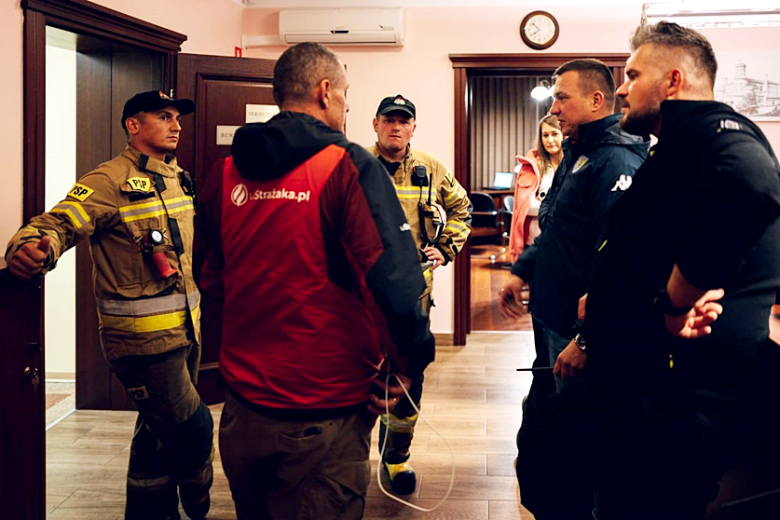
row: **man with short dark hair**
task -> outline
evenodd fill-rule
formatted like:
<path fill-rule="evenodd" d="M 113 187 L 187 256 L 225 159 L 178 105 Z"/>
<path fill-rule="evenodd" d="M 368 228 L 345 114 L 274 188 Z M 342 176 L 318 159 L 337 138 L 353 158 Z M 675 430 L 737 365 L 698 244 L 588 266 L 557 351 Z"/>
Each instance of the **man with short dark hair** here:
<path fill-rule="evenodd" d="M 584 333 L 588 342 L 586 371 L 592 389 L 603 440 L 597 516 L 600 520 L 691 519 L 704 518 L 707 503 L 717 496 L 719 476 L 737 460 L 740 433 L 748 430 L 745 409 L 764 396 L 746 390 L 755 380 L 768 346 L 768 317 L 780 284 L 780 166 L 767 140 L 756 125 L 727 106 L 714 101 L 713 88 L 717 66 L 711 45 L 701 34 L 670 22 L 639 26 L 632 40 L 632 54 L 625 67 L 626 81 L 616 92 L 622 106 L 621 126 L 627 131 L 659 137 L 649 159 L 636 173 L 632 188 L 615 204 L 589 289 Z M 776 418 L 777 402 L 761 413 Z M 747 511 L 739 518 L 759 518 Z"/>
<path fill-rule="evenodd" d="M 423 308 L 429 316 L 433 305 L 432 293 L 434 269 L 451 262 L 462 249 L 471 231 L 471 204 L 466 192 L 454 177 L 451 171 L 432 155 L 410 147 L 410 141 L 416 129 L 417 108 L 411 100 L 399 94 L 382 99 L 372 122 L 378 141 L 369 150 L 383 165 L 389 173 L 411 230 L 419 255 L 426 286 L 420 297 Z M 401 494 L 410 494 L 416 489 L 416 475 L 409 462 L 411 444 L 418 415 L 415 406 L 419 409 L 423 383 L 422 375 L 410 387 L 411 402 L 408 398 L 402 399 L 395 411 L 381 416 L 379 447 L 381 451 L 387 431 L 388 432 L 383 464 L 395 492 Z"/>
<path fill-rule="evenodd" d="M 6 255 L 11 272 L 24 280 L 53 269 L 62 253 L 89 238 L 102 348 L 111 368 L 136 404 L 139 414 L 131 446 L 127 483 L 126 520 L 179 519 L 179 494 L 185 511 L 193 519 L 204 518 L 209 509 L 209 491 L 212 481 L 213 419 L 195 389 L 200 359 L 200 297 L 192 273 L 193 222 L 195 192 L 191 177 L 176 164 L 175 152 L 181 130 L 181 116 L 194 112 L 194 102 L 185 99 L 175 100 L 158 90 L 135 95 L 123 106 L 122 125 L 128 137 L 128 146 L 120 155 L 81 177 L 64 199 L 51 210 L 28 221 L 10 241 Z"/>
<path fill-rule="evenodd" d="M 348 108 L 346 98 L 348 84 L 344 66 L 334 53 L 320 44 L 302 43 L 283 52 L 274 70 L 274 96 L 282 111 L 267 123 L 246 125 L 236 132 L 230 156 L 212 172 L 203 191 L 203 210 L 199 215 L 199 227 L 210 250 L 203 278 L 220 271 L 224 297 L 220 370 L 228 389 L 220 426 L 220 454 L 240 519 L 361 519 L 370 475 L 369 460 L 370 433 L 378 414 L 394 408 L 404 391 L 398 384 L 385 390 L 378 371 L 388 363 L 407 388 L 434 358 L 434 341 L 418 298 L 425 286 L 415 246 L 390 179 L 381 164 L 364 149 L 348 141 L 342 133 Z M 371 392 L 380 381 L 380 398 Z"/>
<path fill-rule="evenodd" d="M 646 158 L 648 141 L 622 132 L 617 124 L 621 116 L 614 114 L 614 83 L 609 70 L 601 61 L 588 59 L 568 62 L 555 71 L 555 100 L 549 113 L 556 115 L 566 138 L 563 144 L 564 158 L 557 171 L 551 190 L 542 203 L 539 221 L 543 231 L 535 246 L 526 248 L 512 268 L 512 276 L 502 291 L 500 303 L 502 310 L 511 317 L 522 313 L 518 306 L 523 279 L 532 281 L 530 310 L 532 314 L 537 358 L 534 363 L 536 367 L 550 367 L 578 333 L 578 301 L 585 293 L 595 254 L 599 247 L 609 209 L 631 184 L 632 175 Z M 567 429 L 572 425 L 580 430 L 583 440 L 588 438 L 583 423 L 587 419 L 576 414 L 581 399 L 576 384 L 567 392 L 563 392 L 565 385 L 548 370 L 536 370 L 524 411 L 523 424 L 518 435 L 518 478 L 521 485 L 523 503 L 541 520 L 549 518 L 588 518 L 592 504 L 592 492 L 583 483 L 590 475 L 567 469 L 570 459 L 561 452 L 558 446 L 573 434 Z M 585 354 L 578 350 L 581 356 L 574 361 L 584 360 Z"/>

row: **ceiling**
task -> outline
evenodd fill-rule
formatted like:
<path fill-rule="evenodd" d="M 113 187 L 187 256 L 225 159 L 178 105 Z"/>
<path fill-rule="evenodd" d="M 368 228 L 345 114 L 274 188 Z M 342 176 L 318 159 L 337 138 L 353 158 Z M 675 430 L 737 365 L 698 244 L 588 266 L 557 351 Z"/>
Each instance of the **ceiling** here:
<path fill-rule="evenodd" d="M 527 7 L 531 9 L 546 9 L 563 6 L 581 6 L 582 2 L 574 0 L 547 0 L 543 2 L 528 0 L 243 0 L 244 5 L 251 8 L 332 7 L 405 7 L 414 8 L 437 7 L 441 8 L 452 7 Z M 588 3 L 589 6 L 619 6 L 636 5 L 640 6 L 649 0 L 595 0 Z"/>

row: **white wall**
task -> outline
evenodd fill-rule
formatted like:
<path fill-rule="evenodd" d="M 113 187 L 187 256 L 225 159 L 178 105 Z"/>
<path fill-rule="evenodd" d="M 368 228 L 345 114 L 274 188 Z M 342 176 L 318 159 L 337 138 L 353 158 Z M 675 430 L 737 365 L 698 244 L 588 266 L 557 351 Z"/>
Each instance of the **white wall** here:
<path fill-rule="evenodd" d="M 60 201 L 74 184 L 76 176 L 76 53 L 74 49 L 46 46 L 46 190 L 45 205 L 48 210 Z M 76 255 L 72 253 L 61 256 L 56 268 L 46 276 L 45 307 L 45 366 L 47 374 L 57 373 L 58 377 L 75 378 L 76 311 L 75 279 Z"/>
<path fill-rule="evenodd" d="M 4 254 L 7 240 L 21 225 L 22 218 L 23 118 L 23 67 L 22 32 L 23 16 L 19 1 L 0 1 L 0 50 L 3 78 L 0 82 L 0 97 L 3 101 L 3 122 L 0 126 L 0 157 L 3 157 L 3 171 L 2 180 L 4 189 L 0 191 L 0 263 L 0 268 L 5 267 Z"/>
<path fill-rule="evenodd" d="M 371 122 L 380 98 L 401 93 L 414 101 L 418 110 L 418 126 L 411 144 L 436 156 L 452 169 L 454 165 L 454 76 L 449 54 L 498 53 L 537 53 L 524 45 L 519 35 L 519 24 L 527 13 L 539 7 L 526 0 L 519 0 L 513 7 L 494 6 L 492 1 L 481 7 L 406 8 L 406 37 L 404 47 L 332 47 L 347 65 L 350 84 L 347 129 L 349 139 L 363 145 L 369 145 L 376 141 Z M 560 36 L 556 43 L 542 53 L 629 53 L 629 38 L 641 20 L 641 3 L 633 0 L 617 4 L 604 0 L 581 5 L 560 5 L 567 2 L 552 2 L 546 8 L 559 20 Z M 765 29 L 725 29 L 705 31 L 717 52 L 780 50 L 780 28 Z M 432 313 L 432 330 L 447 334 L 454 330 L 454 268 L 446 267 L 436 271 L 434 294 L 437 306 Z M 278 8 L 247 9 L 244 16 L 244 34 L 251 36 L 278 34 Z M 248 57 L 277 59 L 287 46 L 248 49 L 244 55 Z M 776 151 L 780 150 L 780 123 L 760 123 Z"/>

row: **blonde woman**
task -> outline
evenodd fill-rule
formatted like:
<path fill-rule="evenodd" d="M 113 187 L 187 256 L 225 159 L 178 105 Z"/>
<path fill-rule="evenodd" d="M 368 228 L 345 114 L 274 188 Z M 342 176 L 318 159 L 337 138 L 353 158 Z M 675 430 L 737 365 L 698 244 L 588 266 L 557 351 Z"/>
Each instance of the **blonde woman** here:
<path fill-rule="evenodd" d="M 530 151 L 524 156 L 516 156 L 518 164 L 516 168 L 517 176 L 512 222 L 511 226 L 509 251 L 513 264 L 522 252 L 526 244 L 531 244 L 541 232 L 538 223 L 538 213 L 541 202 L 551 187 L 555 172 L 563 157 L 562 141 L 563 137 L 556 115 L 547 115 L 539 121 L 536 148 Z"/>

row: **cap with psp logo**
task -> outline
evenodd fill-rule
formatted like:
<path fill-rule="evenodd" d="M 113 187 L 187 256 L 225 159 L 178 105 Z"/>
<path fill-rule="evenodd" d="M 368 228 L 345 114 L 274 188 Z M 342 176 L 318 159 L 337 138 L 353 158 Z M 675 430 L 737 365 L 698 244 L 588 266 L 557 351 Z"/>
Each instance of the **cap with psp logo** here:
<path fill-rule="evenodd" d="M 161 91 L 150 91 L 137 94 L 125 103 L 121 121 L 123 129 L 127 118 L 131 117 L 140 112 L 151 112 L 159 110 L 166 107 L 172 106 L 176 108 L 182 116 L 194 112 L 195 108 L 194 102 L 188 99 L 180 99 L 176 100 Z"/>
<path fill-rule="evenodd" d="M 414 118 L 416 118 L 416 108 L 412 101 L 399 94 L 399 95 L 384 98 L 380 103 L 376 115 L 378 116 L 387 114 L 391 112 L 398 111 L 404 112 Z"/>

